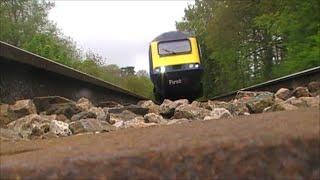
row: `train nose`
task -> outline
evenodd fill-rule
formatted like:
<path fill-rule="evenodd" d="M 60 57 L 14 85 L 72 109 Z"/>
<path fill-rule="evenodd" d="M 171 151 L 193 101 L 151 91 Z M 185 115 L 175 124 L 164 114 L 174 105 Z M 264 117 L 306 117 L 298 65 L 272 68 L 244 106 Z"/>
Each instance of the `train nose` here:
<path fill-rule="evenodd" d="M 194 94 L 200 90 L 201 88 L 201 77 L 203 70 L 201 69 L 194 69 L 192 70 L 183 70 L 177 71 L 167 72 L 163 74 L 158 74 L 154 75 L 153 80 L 154 78 L 154 84 L 158 92 L 163 96 L 165 96 L 169 98 L 172 97 L 182 96 L 186 96 Z"/>

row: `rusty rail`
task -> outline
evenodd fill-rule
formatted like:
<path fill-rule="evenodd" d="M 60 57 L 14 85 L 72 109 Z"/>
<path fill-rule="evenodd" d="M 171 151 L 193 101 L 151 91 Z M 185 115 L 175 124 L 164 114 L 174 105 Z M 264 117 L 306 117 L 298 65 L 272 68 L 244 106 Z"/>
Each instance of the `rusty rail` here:
<path fill-rule="evenodd" d="M 71 68 L 48 59 L 0 41 L 0 102 L 7 103 L 11 103 L 19 99 L 32 98 L 38 96 L 47 96 L 54 95 L 63 96 L 75 100 L 81 97 L 89 98 L 92 102 L 97 103 L 104 101 L 116 101 L 123 104 L 136 102 L 147 98 L 133 93 L 127 90 L 98 78 L 92 76 Z"/>
<path fill-rule="evenodd" d="M 236 95 L 238 91 L 266 91 L 275 92 L 280 88 L 285 88 L 292 89 L 299 86 L 306 86 L 309 82 L 314 81 L 320 81 L 320 66 L 319 66 L 312 68 L 295 73 L 278 78 L 261 83 L 234 91 L 214 97 L 209 100 L 222 100 L 227 101 L 233 99 Z"/>

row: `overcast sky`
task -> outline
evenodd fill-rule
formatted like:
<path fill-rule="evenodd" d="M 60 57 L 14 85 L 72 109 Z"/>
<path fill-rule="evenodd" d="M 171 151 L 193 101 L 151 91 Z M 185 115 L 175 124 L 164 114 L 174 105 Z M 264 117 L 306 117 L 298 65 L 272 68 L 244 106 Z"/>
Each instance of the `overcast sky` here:
<path fill-rule="evenodd" d="M 184 9 L 190 4 L 194 4 L 194 0 L 187 0 L 183 1 L 178 1 L 55 1 L 55 7 L 50 11 L 49 18 L 55 22 L 65 35 L 69 36 L 76 41 L 77 45 L 84 50 L 91 49 L 95 52 L 103 56 L 107 59 L 107 64 L 116 64 L 121 67 L 128 66 L 135 66 L 136 71 L 143 69 L 148 70 L 148 46 L 151 40 L 160 34 L 164 32 L 175 30 L 175 21 L 180 21 L 184 15 Z"/>

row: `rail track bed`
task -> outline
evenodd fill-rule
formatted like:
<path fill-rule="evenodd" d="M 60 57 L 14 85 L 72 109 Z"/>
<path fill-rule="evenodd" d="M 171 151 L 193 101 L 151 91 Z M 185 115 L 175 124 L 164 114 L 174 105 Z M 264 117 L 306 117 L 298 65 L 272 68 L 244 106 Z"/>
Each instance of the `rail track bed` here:
<path fill-rule="evenodd" d="M 0 167 L 1 179 L 11 178 L 18 179 L 42 179 L 46 178 L 65 179 L 79 177 L 87 179 L 187 179 L 234 179 L 259 178 L 263 177 L 267 179 L 294 179 L 298 178 L 311 179 L 318 177 L 319 173 L 319 148 L 320 137 L 319 112 L 318 108 L 311 108 L 292 111 L 277 112 L 236 117 L 231 119 L 222 119 L 214 121 L 199 121 L 183 124 L 177 124 L 170 126 L 161 126 L 138 129 L 129 129 L 107 133 L 75 136 L 55 139 L 13 142 L 1 142 L 0 157 L 1 166 Z"/>
<path fill-rule="evenodd" d="M 226 101 L 234 99 L 238 92 L 241 91 L 263 91 L 276 92 L 278 89 L 283 88 L 293 89 L 300 86 L 306 86 L 309 82 L 316 81 L 320 81 L 320 66 L 319 66 L 312 68 L 302 71 L 285 76 L 267 81 L 262 83 L 230 92 L 211 98 L 211 100 L 222 100 Z"/>
<path fill-rule="evenodd" d="M 320 174 L 320 126 L 319 121 L 320 67 L 317 67 L 220 96 L 212 100 L 231 100 L 227 101 L 188 102 L 185 98 L 175 101 L 165 100 L 160 106 L 142 97 L 103 81 L 4 43 L 0 42 L 1 51 L 0 59 L 0 179 L 71 179 L 75 178 L 94 179 L 233 179 L 261 178 L 272 179 L 316 179 Z"/>
<path fill-rule="evenodd" d="M 0 102 L 5 103 L 12 103 L 17 100 L 24 99 L 28 99 L 41 96 L 62 96 L 74 100 L 84 97 L 89 99 L 96 104 L 102 101 L 115 101 L 124 104 L 132 104 L 136 103 L 140 100 L 146 100 L 147 98 L 133 93 L 97 78 L 73 69 L 37 55 L 18 48 L 0 41 Z M 286 88 L 293 89 L 299 86 L 305 86 L 312 81 L 320 81 L 320 66 L 313 68 L 255 85 L 235 91 L 220 95 L 211 99 L 212 100 L 230 100 L 234 98 L 238 91 L 269 91 L 274 92 L 280 88 Z"/>

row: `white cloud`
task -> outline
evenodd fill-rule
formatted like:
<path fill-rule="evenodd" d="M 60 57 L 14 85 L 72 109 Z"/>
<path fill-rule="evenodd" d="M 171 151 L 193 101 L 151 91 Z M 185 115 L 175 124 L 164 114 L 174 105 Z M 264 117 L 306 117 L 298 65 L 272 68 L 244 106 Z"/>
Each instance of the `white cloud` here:
<path fill-rule="evenodd" d="M 107 58 L 107 64 L 116 64 L 120 66 L 136 66 L 136 70 L 144 69 L 148 71 L 148 46 L 150 41 L 158 35 L 164 32 L 175 30 L 175 21 L 180 21 L 184 14 L 184 10 L 188 4 L 193 4 L 195 1 L 55 1 L 56 6 L 50 11 L 49 18 L 57 23 L 58 27 L 68 36 L 72 37 L 78 44 L 85 49 L 91 49 Z"/>

